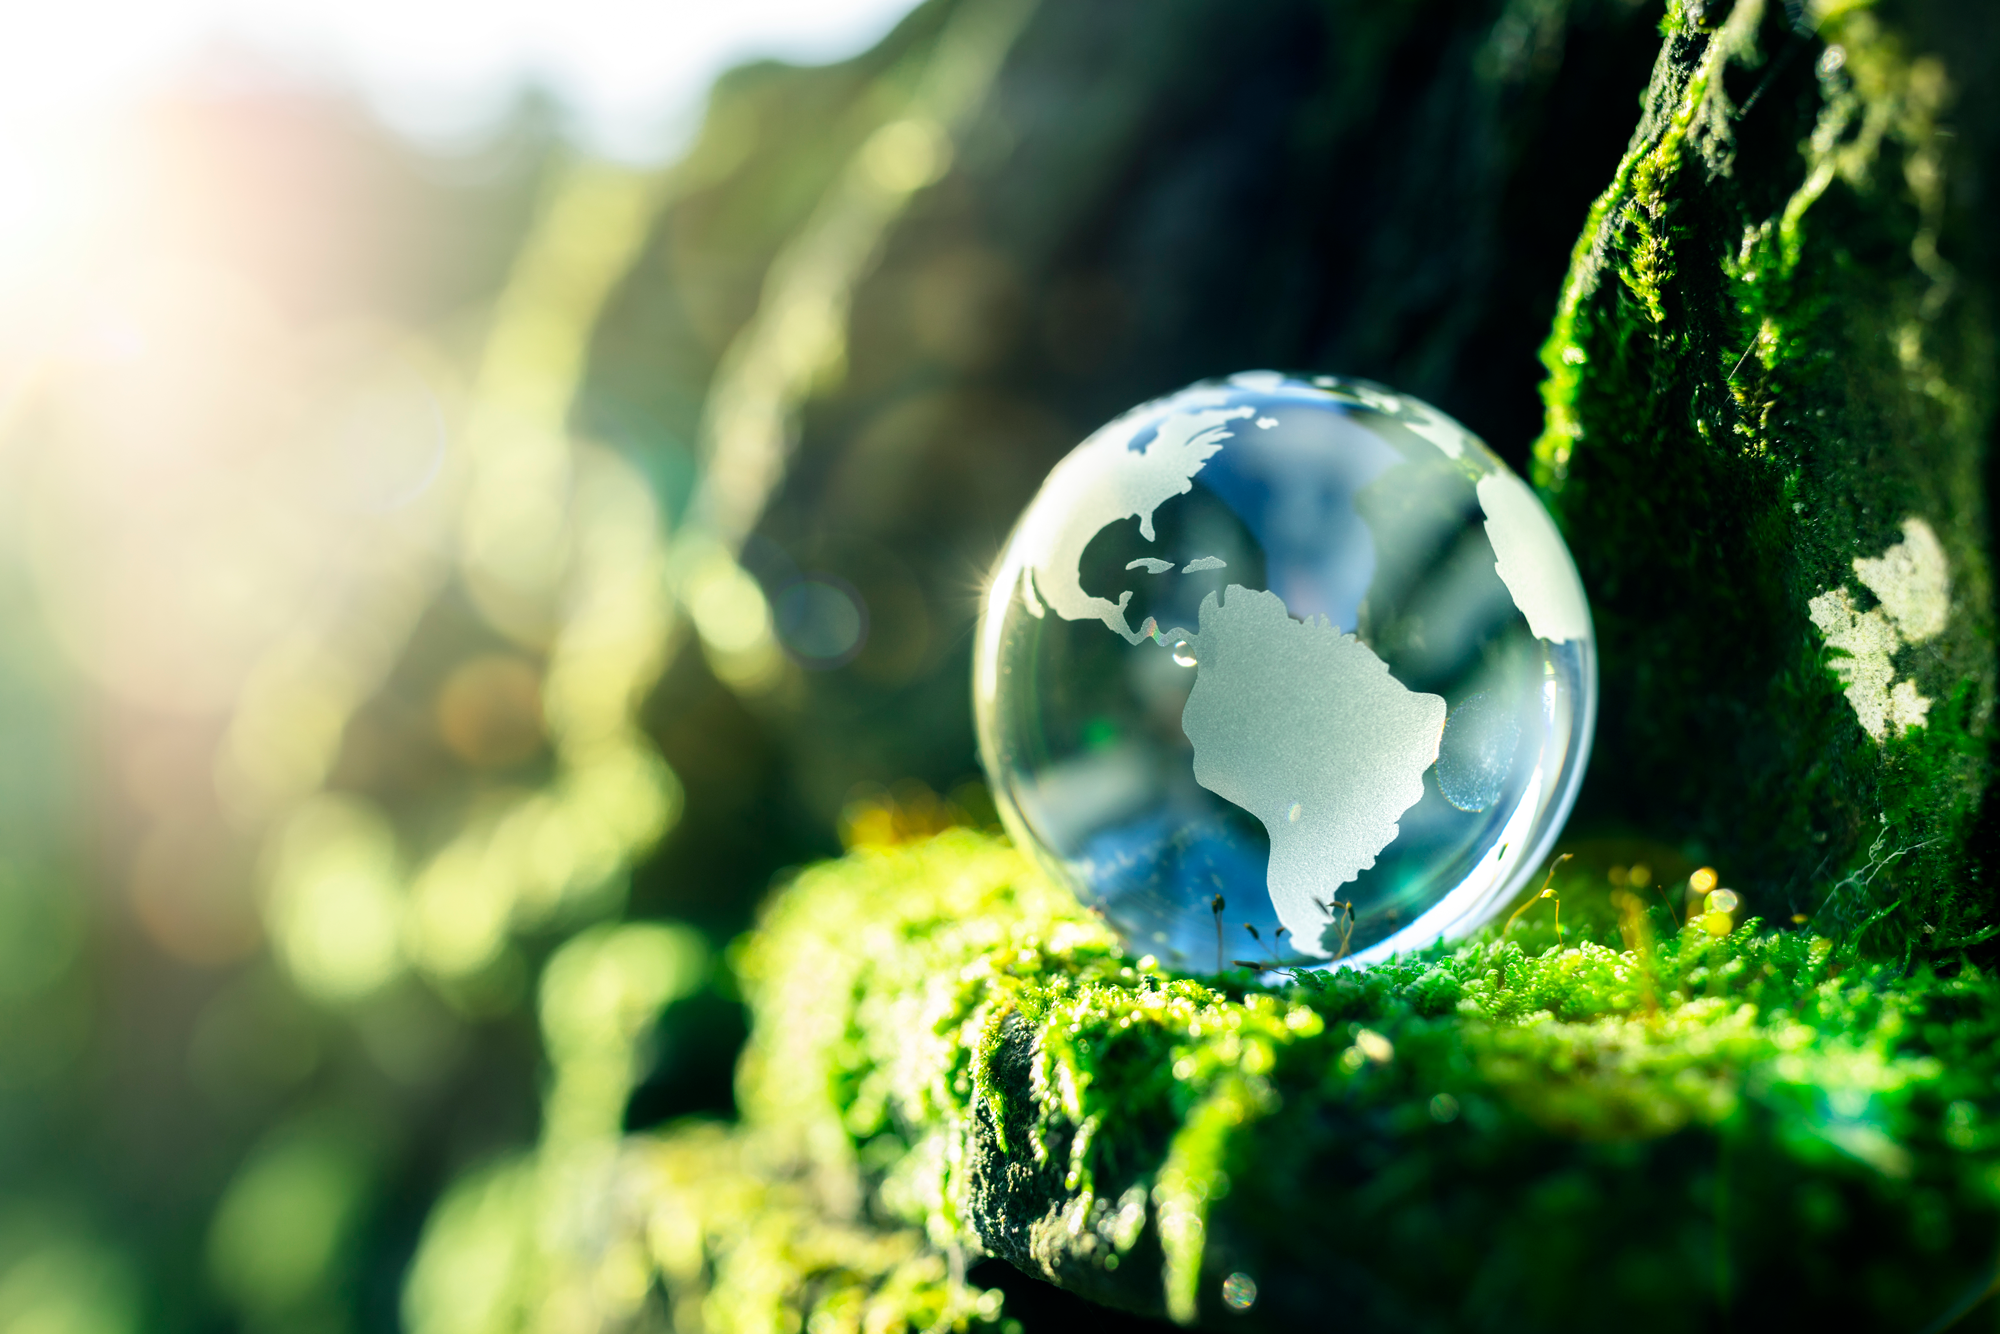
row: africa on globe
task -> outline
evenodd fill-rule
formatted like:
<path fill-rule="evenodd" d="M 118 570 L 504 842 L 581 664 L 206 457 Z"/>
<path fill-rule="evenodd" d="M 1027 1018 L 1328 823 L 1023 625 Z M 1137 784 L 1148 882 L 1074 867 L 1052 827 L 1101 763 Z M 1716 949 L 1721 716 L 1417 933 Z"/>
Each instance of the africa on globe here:
<path fill-rule="evenodd" d="M 1135 409 L 1101 428 L 1055 467 L 1011 534 L 986 597 L 976 647 L 975 698 L 982 758 L 1005 824 L 1016 840 L 1120 932 L 1134 952 L 1189 970 L 1361 963 L 1469 931 L 1491 918 L 1538 868 L 1568 814 L 1589 753 L 1596 685 L 1591 622 L 1580 580 L 1556 527 L 1531 490 L 1463 426 L 1417 400 L 1359 380 L 1253 371 L 1198 384 Z"/>

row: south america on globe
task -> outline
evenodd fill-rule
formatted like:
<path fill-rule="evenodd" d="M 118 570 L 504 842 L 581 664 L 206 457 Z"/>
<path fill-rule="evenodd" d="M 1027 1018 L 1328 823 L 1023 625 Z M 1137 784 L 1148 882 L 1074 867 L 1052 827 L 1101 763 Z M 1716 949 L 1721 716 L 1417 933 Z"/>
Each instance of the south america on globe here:
<path fill-rule="evenodd" d="M 1249 372 L 1191 387 L 1133 410 L 1096 432 L 1054 468 L 1007 543 L 983 608 L 974 672 L 982 758 L 1012 836 L 1123 935 L 1134 951 L 1193 970 L 1362 962 L 1468 931 L 1492 917 L 1542 862 L 1571 805 L 1588 756 L 1596 686 L 1590 615 L 1574 566 L 1556 528 L 1532 492 L 1462 426 L 1420 402 L 1363 381 Z"/>

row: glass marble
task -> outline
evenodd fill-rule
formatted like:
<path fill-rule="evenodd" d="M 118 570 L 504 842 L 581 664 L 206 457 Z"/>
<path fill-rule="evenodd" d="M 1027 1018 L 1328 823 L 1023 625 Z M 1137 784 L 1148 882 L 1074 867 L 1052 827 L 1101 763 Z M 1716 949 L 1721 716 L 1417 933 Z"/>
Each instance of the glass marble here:
<path fill-rule="evenodd" d="M 1011 534 L 983 604 L 973 682 L 982 758 L 1003 820 L 1014 838 L 1120 933 L 1134 953 L 1191 971 L 1362 963 L 1469 931 L 1493 917 L 1538 869 L 1570 808 L 1588 759 L 1597 674 L 1589 609 L 1569 551 L 1534 493 L 1462 425 L 1417 400 L 1359 380 L 1253 371 L 1195 385 L 1130 411 L 1096 432 L 1055 467 Z"/>

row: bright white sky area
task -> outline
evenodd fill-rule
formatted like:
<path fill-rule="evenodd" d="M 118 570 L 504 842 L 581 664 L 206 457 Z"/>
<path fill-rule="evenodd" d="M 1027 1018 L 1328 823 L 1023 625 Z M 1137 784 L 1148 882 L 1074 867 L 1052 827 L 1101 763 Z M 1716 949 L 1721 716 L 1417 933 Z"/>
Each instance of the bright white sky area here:
<path fill-rule="evenodd" d="M 690 142 L 708 86 L 727 67 L 764 56 L 815 64 L 854 55 L 880 40 L 914 0 L 0 0 L 0 562 L 28 560 L 65 651 L 98 682 L 147 708 L 216 710 L 310 606 L 345 604 L 325 590 L 373 558 L 360 518 L 307 531 L 265 479 L 296 474 L 300 458 L 340 458 L 336 471 L 412 440 L 426 460 L 475 358 L 421 321 L 478 312 L 427 306 L 418 317 L 396 314 L 409 272 L 458 244 L 445 230 L 479 225 L 398 180 L 376 140 L 345 113 L 354 95 L 392 128 L 443 153 L 476 150 L 529 83 L 571 109 L 569 134 L 588 151 L 644 166 L 671 161 Z M 332 493 L 316 479 L 294 489 L 310 509 Z M 416 492 L 440 472 L 425 462 Z"/>
<path fill-rule="evenodd" d="M 355 88 L 393 125 L 421 139 L 448 142 L 477 134 L 525 79 L 538 81 L 574 110 L 579 137 L 604 153 L 643 160 L 668 155 L 685 141 L 702 93 L 718 72 L 747 59 L 770 56 L 806 63 L 838 59 L 872 46 L 912 6 L 913 0 L 56 0 L 0 7 L 0 145 L 44 138 L 54 124 L 115 110 L 119 103 L 186 78 L 190 71 L 240 55 L 307 78 Z"/>
<path fill-rule="evenodd" d="M 140 172 L 118 144 L 165 94 L 288 85 L 358 95 L 385 123 L 425 146 L 446 152 L 476 146 L 526 84 L 539 85 L 568 109 L 572 137 L 601 156 L 642 164 L 670 161 L 692 140 L 706 91 L 719 72 L 763 56 L 810 64 L 838 60 L 873 46 L 916 0 L 14 0 L 0 0 L 0 401 L 5 398 L 7 349 L 31 289 L 57 289 L 92 267 L 89 238 L 107 224 L 145 225 L 120 199 Z"/>

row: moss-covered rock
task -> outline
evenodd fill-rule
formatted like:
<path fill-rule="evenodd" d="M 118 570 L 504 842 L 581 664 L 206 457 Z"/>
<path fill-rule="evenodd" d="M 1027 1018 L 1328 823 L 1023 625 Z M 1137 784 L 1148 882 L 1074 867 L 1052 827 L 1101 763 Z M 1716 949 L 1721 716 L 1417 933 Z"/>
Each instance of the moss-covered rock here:
<path fill-rule="evenodd" d="M 965 832 L 817 867 L 784 891 L 738 956 L 757 1022 L 740 1080 L 743 1126 L 686 1128 L 632 1144 L 599 1228 L 642 1238 L 675 1328 L 799 1329 L 914 1329 L 1004 1322 L 995 1298 L 964 1283 L 965 1263 L 989 1253 L 1103 1303 L 1218 1328 L 1302 1328 L 1334 1311 L 1360 1329 L 1599 1329 L 1609 1311 L 1634 1331 L 1746 1326 L 1915 1329 L 1977 1299 L 2000 1247 L 2000 982 L 1972 968 L 1900 978 L 1819 936 L 1620 908 L 1629 950 L 1556 934 L 1537 913 L 1511 934 L 1267 990 L 1246 974 L 1203 982 L 1127 958 L 1107 931 L 1002 842 Z M 1593 891 L 1556 880 L 1573 918 Z"/>
<path fill-rule="evenodd" d="M 782 893 L 737 956 L 757 1025 L 741 1074 L 742 1124 L 685 1126 L 624 1143 L 560 1143 L 460 1184 L 427 1233 L 406 1303 L 414 1327 L 429 1334 L 509 1328 L 558 1312 L 586 1326 L 830 1334 L 1005 1327 L 999 1295 L 967 1280 L 969 1261 L 991 1254 L 1094 1300 L 1222 1329 L 1296 1327 L 1335 1308 L 1364 1329 L 1596 1329 L 1610 1310 L 1635 1331 L 1825 1322 L 1840 1328 L 1918 1329 L 1979 1297 L 2000 1244 L 2000 981 L 1971 967 L 1902 976 L 1824 938 L 1617 904 L 1621 950 L 1530 917 L 1506 933 L 1367 969 L 1261 988 L 1251 976 L 1178 978 L 1125 955 L 1105 928 L 1001 841 L 961 832 L 813 868 Z M 1597 916 L 1582 877 L 1554 884 L 1571 920 Z"/>
<path fill-rule="evenodd" d="M 1995 669 L 1982 455 L 1993 421 L 1996 378 L 1983 240 L 1970 244 L 1971 282 L 1941 247 L 1975 199 L 1947 113 L 1954 95 L 1945 52 L 1925 52 L 1909 26 L 1913 6 L 1675 2 L 1634 142 L 1585 228 L 1546 354 L 1548 417 L 1536 468 L 1579 557 L 1601 638 L 1605 703 L 1584 819 L 1621 821 L 1702 848 L 1776 921 L 1802 914 L 1830 933 L 1862 932 L 1884 954 L 1955 949 L 1994 933 L 1994 890 L 1971 842 L 1987 781 Z"/>

